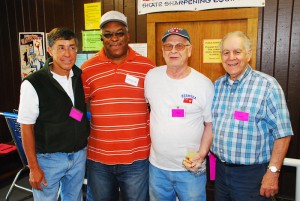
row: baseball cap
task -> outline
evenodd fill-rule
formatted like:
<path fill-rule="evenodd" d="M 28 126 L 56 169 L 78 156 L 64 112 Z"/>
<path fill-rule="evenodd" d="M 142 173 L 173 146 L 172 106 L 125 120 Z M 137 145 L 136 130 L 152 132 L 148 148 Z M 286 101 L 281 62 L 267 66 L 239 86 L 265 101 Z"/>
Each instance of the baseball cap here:
<path fill-rule="evenodd" d="M 173 35 L 178 35 L 185 38 L 190 42 L 190 37 L 187 31 L 187 30 L 180 28 L 171 28 L 165 32 L 162 38 L 162 42 L 165 42 L 168 36 Z"/>
<path fill-rule="evenodd" d="M 102 29 L 102 28 L 106 23 L 111 22 L 119 22 L 123 24 L 127 27 L 128 26 L 127 23 L 127 18 L 124 14 L 117 11 L 109 11 L 102 15 L 100 22 L 100 29 Z"/>

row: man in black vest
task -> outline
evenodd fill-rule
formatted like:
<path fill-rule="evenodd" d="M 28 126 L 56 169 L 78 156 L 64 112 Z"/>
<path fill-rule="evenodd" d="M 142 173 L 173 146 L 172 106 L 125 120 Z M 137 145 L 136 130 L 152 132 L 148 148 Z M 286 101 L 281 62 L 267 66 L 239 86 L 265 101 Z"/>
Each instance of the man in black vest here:
<path fill-rule="evenodd" d="M 81 188 L 83 183 L 85 171 L 87 138 L 89 133 L 89 127 L 86 115 L 86 106 L 84 102 L 84 95 L 81 77 L 81 70 L 75 66 L 78 40 L 74 32 L 66 28 L 55 28 L 48 34 L 48 48 L 47 50 L 51 57 L 46 62 L 43 68 L 25 78 L 21 86 L 21 90 L 18 121 L 21 125 L 21 130 L 24 149 L 26 154 L 30 171 L 29 181 L 33 189 L 34 200 L 47 201 L 57 200 L 59 186 L 61 189 L 61 196 L 62 200 L 81 201 Z"/>

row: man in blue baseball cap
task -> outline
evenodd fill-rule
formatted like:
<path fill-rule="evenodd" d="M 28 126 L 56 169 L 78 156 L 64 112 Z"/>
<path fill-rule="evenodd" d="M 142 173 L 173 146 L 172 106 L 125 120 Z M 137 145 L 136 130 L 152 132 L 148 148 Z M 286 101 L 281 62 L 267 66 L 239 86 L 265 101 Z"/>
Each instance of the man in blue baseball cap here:
<path fill-rule="evenodd" d="M 192 53 L 191 39 L 187 30 L 180 28 L 171 28 L 165 32 L 162 38 L 162 50 L 166 65 L 155 68 L 149 71 L 146 76 L 145 83 L 145 96 L 150 105 L 151 110 L 150 117 L 150 132 L 151 142 L 149 176 L 149 185 L 150 199 L 154 201 L 169 200 L 175 200 L 176 196 L 182 201 L 193 201 L 206 200 L 206 164 L 205 159 L 209 150 L 212 140 L 212 125 L 211 108 L 214 91 L 213 83 L 202 74 L 198 72 L 188 65 L 188 60 Z"/>

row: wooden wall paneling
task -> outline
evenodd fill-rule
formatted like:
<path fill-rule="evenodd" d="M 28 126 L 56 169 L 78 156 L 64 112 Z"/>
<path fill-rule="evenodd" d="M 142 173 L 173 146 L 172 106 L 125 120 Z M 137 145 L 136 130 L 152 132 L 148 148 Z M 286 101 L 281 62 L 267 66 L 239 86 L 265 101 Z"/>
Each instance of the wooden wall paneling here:
<path fill-rule="evenodd" d="M 28 13 L 29 11 L 28 19 L 30 22 L 30 30 L 33 31 L 37 31 L 38 29 L 38 19 L 39 21 L 37 14 L 38 10 L 37 12 L 37 1 L 35 0 L 28 0 Z M 25 17 L 27 17 L 26 15 Z"/>
<path fill-rule="evenodd" d="M 125 10 L 127 10 L 127 4 L 133 3 L 132 2 L 132 0 L 131 1 L 129 0 L 127 3 L 126 0 L 115 0 L 114 10 L 120 11 L 121 12 L 125 14 L 126 13 Z M 131 15 L 134 13 L 130 13 Z"/>
<path fill-rule="evenodd" d="M 257 32 L 258 18 L 251 18 L 247 20 L 247 29 L 246 33 L 249 38 L 251 38 L 252 44 L 255 44 L 255 46 L 252 45 L 252 55 L 251 59 L 250 64 L 253 69 L 256 69 L 256 59 L 257 51 L 256 53 L 257 47 L 256 49 L 257 43 L 257 37 L 258 33 Z"/>
<path fill-rule="evenodd" d="M 37 25 L 36 30 L 40 32 L 44 32 L 46 30 L 45 19 L 45 6 L 44 8 L 45 4 L 45 0 L 38 0 L 40 1 L 36 1 L 36 13 L 37 19 L 36 17 L 37 23 Z"/>
<path fill-rule="evenodd" d="M 73 28 L 72 26 L 73 24 L 71 23 L 70 25 L 70 21 L 69 19 L 71 15 L 72 17 L 72 13 L 68 13 L 68 15 L 65 10 L 66 9 L 65 2 L 68 1 L 69 3 L 69 0 L 66 0 L 62 1 L 55 1 L 53 5 L 54 12 L 52 14 L 54 18 L 54 27 L 63 27 L 69 25 L 71 29 Z M 69 7 L 71 6 L 69 5 L 68 5 Z M 68 22 L 69 24 L 66 23 Z"/>
<path fill-rule="evenodd" d="M 81 2 L 74 4 L 74 8 L 73 6 L 74 12 L 74 31 L 76 34 L 77 35 L 79 44 L 78 45 L 78 53 L 82 53 L 82 31 L 86 30 L 85 29 L 84 9 L 84 0 L 75 0 Z"/>
<path fill-rule="evenodd" d="M 294 5 L 292 19 L 292 26 L 291 35 L 290 42 L 291 40 L 290 53 L 290 66 L 288 78 L 288 92 L 287 99 L 290 111 L 290 114 L 293 127 L 294 134 L 293 139 L 291 143 L 290 153 L 288 153 L 289 156 L 295 158 L 300 158 L 300 135 L 299 137 L 300 129 L 300 91 L 300 87 L 299 83 L 300 77 L 300 58 L 299 54 L 300 50 L 300 13 L 298 12 L 300 9 L 300 0 L 294 2 Z"/>
<path fill-rule="evenodd" d="M 148 51 L 147 50 L 148 58 L 149 58 L 156 64 L 154 65 L 158 65 L 156 61 L 156 51 L 157 51 L 156 47 L 156 43 L 154 42 L 152 42 L 152 40 L 156 41 L 157 40 L 156 35 L 157 37 L 157 33 L 154 31 L 149 31 L 149 32 L 147 31 L 147 34 L 145 33 L 147 36 L 147 48 L 148 50 L 150 49 L 154 51 Z M 151 30 L 155 30 L 155 22 L 147 22 L 147 30 Z M 147 18 L 148 20 L 148 15 Z"/>
<path fill-rule="evenodd" d="M 32 27 L 31 16 L 30 9 L 29 4 L 30 6 L 30 0 L 20 0 L 18 3 L 20 7 L 22 7 L 23 12 L 22 13 L 23 16 L 22 16 L 24 23 L 23 31 L 24 30 L 29 31 L 33 30 L 31 29 Z"/>
<path fill-rule="evenodd" d="M 5 83 L 10 83 L 10 85 L 7 89 L 5 95 L 12 98 L 9 101 L 9 105 L 15 109 L 18 104 L 19 91 L 20 77 L 19 58 L 17 59 L 14 58 L 14 55 L 18 55 L 19 51 L 18 40 L 18 31 L 16 25 L 15 5 L 15 1 L 7 1 L 7 9 L 11 11 L 12 12 L 7 12 L 8 24 L 7 28 L 9 32 L 8 36 L 5 39 L 6 44 L 5 47 L 5 51 L 10 54 L 6 57 L 7 62 L 6 66 L 6 70 L 4 79 Z"/>
<path fill-rule="evenodd" d="M 288 0 L 284 1 L 280 1 L 278 6 L 278 10 L 277 31 L 275 44 L 276 48 L 275 57 L 275 66 L 274 64 L 275 71 L 274 76 L 280 84 L 285 94 L 287 94 L 288 84 L 287 82 L 288 80 L 289 63 L 290 47 L 291 43 L 290 42 L 291 27 L 292 9 L 292 5 L 293 0 Z"/>
<path fill-rule="evenodd" d="M 38 3 L 34 0 L 26 0 L 23 2 L 27 4 L 27 9 L 28 15 L 24 15 L 25 19 L 27 20 L 30 25 L 30 30 L 28 31 L 37 31 L 38 24 L 37 23 L 37 12 L 36 3 Z M 25 30 L 26 31 L 29 29 Z"/>
<path fill-rule="evenodd" d="M 44 16 L 45 20 L 44 21 L 45 25 L 43 26 L 45 26 L 45 30 L 43 31 L 47 32 L 51 32 L 49 31 L 51 30 L 55 27 L 56 27 L 55 21 L 55 17 L 54 13 L 56 12 L 53 1 L 56 1 L 54 0 L 45 0 L 44 3 L 45 10 L 44 11 Z"/>
<path fill-rule="evenodd" d="M 18 32 L 23 32 L 24 30 L 24 26 L 25 26 L 24 22 L 23 13 L 23 7 L 19 6 L 20 2 L 20 0 L 14 0 L 15 4 L 14 2 L 14 8 L 16 23 L 15 25 Z M 15 36 L 18 41 L 18 35 Z"/>
<path fill-rule="evenodd" d="M 129 0 L 124 0 L 124 8 L 123 12 L 124 14 L 127 18 L 128 25 L 130 36 L 130 43 L 135 43 L 136 41 L 136 27 L 137 29 L 136 22 L 136 14 L 137 16 L 135 1 Z"/>
<path fill-rule="evenodd" d="M 260 71 L 261 71 L 261 60 L 262 48 L 261 50 L 262 44 L 262 38 L 263 30 L 262 32 L 263 23 L 263 19 L 262 21 L 263 15 L 264 13 L 262 7 L 260 10 L 259 8 L 258 21 L 258 32 L 257 30 L 258 35 L 257 39 L 256 56 L 256 69 Z"/>
<path fill-rule="evenodd" d="M 262 51 L 261 60 L 261 71 L 266 73 L 272 76 L 274 76 L 275 54 L 275 47 L 274 47 L 276 35 L 277 12 L 277 1 L 266 0 L 266 7 L 262 9 L 264 10 L 263 21 L 262 45 L 261 47 Z"/>
<path fill-rule="evenodd" d="M 119 1 L 117 0 L 102 0 L 102 1 L 103 6 L 102 15 L 108 11 L 113 10 L 115 10 L 115 1 Z M 118 10 L 118 11 L 123 12 L 123 8 L 122 10 Z"/>
<path fill-rule="evenodd" d="M 0 103 L 0 111 L 4 111 L 7 110 L 8 106 L 8 98 L 5 96 L 8 84 L 4 78 L 6 77 L 6 67 L 8 63 L 6 60 L 7 54 L 6 48 L 8 34 L 7 31 L 8 25 L 7 21 L 8 21 L 7 15 L 8 9 L 7 11 L 6 1 L 8 0 L 4 0 L 0 1 L 0 87 L 0 92 L 1 96 Z M 6 122 L 4 118 L 0 118 L 0 134 L 1 132 L 0 138 L 0 142 L 6 142 L 10 139 L 8 133 L 8 128 L 7 126 L 3 126 L 1 125 L 6 125 Z"/>
<path fill-rule="evenodd" d="M 64 22 L 62 26 L 64 26 L 68 27 L 73 30 L 74 30 L 75 25 L 74 16 L 75 12 L 74 14 L 74 0 L 66 0 L 62 1 L 63 3 L 63 10 L 61 14 L 63 15 L 59 18 L 64 20 Z"/>
<path fill-rule="evenodd" d="M 147 40 L 147 25 L 146 21 L 147 17 L 146 15 L 138 15 L 137 11 L 136 13 L 136 28 L 135 26 L 136 34 L 136 42 L 139 43 L 145 43 Z"/>
<path fill-rule="evenodd" d="M 276 39 L 274 43 L 276 49 L 275 64 L 274 69 L 275 71 L 274 76 L 278 81 L 282 87 L 286 97 L 286 99 L 290 113 L 290 116 L 295 136 L 293 136 L 287 155 L 287 157 L 294 158 L 299 158 L 299 154 L 297 157 L 297 152 L 299 152 L 299 130 L 300 108 L 299 106 L 300 96 L 299 92 L 300 88 L 298 83 L 300 77 L 299 70 L 300 72 L 299 65 L 297 69 L 293 67 L 293 63 L 296 59 L 296 61 L 300 62 L 299 57 L 300 44 L 299 35 L 300 32 L 299 27 L 297 32 L 295 40 L 292 39 L 293 31 L 293 25 L 294 17 L 295 11 L 293 7 L 293 1 L 280 1 L 278 5 L 278 11 L 277 32 Z M 295 192 L 296 191 L 295 186 L 296 181 L 295 180 L 296 169 L 293 167 L 283 167 L 280 179 L 279 192 L 279 197 L 287 197 L 294 198 Z M 293 51 L 297 51 L 295 55 L 299 55 L 293 58 Z M 289 185 L 284 185 L 285 181 L 289 181 Z M 297 41 L 297 34 L 298 36 L 298 44 L 293 42 Z M 293 43 L 296 44 L 296 48 L 294 49 Z"/>
<path fill-rule="evenodd" d="M 299 61 L 299 43 L 297 49 L 297 43 L 291 43 L 291 36 L 293 27 L 292 23 L 293 13 L 292 6 L 291 10 L 285 11 L 287 10 L 283 9 L 283 13 L 288 13 L 288 15 L 281 14 L 278 21 L 279 26 L 278 27 L 278 37 L 276 43 L 277 50 L 280 49 L 277 54 L 275 66 L 276 72 L 275 76 L 283 88 L 285 93 L 290 112 L 290 114 L 294 132 L 295 132 L 295 127 L 299 127 L 299 113 L 294 113 L 295 109 L 299 111 L 299 102 L 295 102 L 289 97 L 295 97 L 293 98 L 299 97 L 298 93 L 300 88 L 298 88 L 296 83 L 299 79 L 299 75 L 297 78 L 297 74 L 299 74 L 299 65 L 297 69 L 293 67 L 293 63 L 295 59 Z M 291 142 L 288 154 L 288 156 L 291 152 L 294 158 L 298 150 L 296 144 L 298 136 L 294 136 Z M 298 55 L 298 56 L 294 57 L 293 56 L 293 51 L 294 55 Z M 298 34 L 294 36 L 299 35 L 299 29 Z M 296 54 L 295 50 L 298 51 Z M 296 93 L 295 89 L 298 91 Z M 281 11 L 281 9 L 278 10 Z M 293 48 L 296 47 L 296 49 Z"/>

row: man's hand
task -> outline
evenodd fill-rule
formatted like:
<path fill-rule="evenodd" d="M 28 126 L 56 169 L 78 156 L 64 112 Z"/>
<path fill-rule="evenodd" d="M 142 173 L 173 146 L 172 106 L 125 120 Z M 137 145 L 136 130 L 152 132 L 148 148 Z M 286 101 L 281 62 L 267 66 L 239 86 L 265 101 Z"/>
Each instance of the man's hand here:
<path fill-rule="evenodd" d="M 40 167 L 35 167 L 37 168 L 32 168 L 30 169 L 29 180 L 30 185 L 35 189 L 40 190 L 42 190 L 42 186 L 41 184 L 43 184 L 45 186 L 47 186 L 47 183 L 43 172 Z"/>
<path fill-rule="evenodd" d="M 200 167 L 203 161 L 203 159 L 201 159 L 201 157 L 199 153 L 195 154 L 192 158 L 190 158 L 186 156 L 182 163 L 187 170 L 192 172 L 196 172 Z"/>
<path fill-rule="evenodd" d="M 269 170 L 268 169 L 264 176 L 262 182 L 260 191 L 260 195 L 268 198 L 272 196 L 275 196 L 278 192 L 278 185 L 279 173 L 273 173 Z"/>

